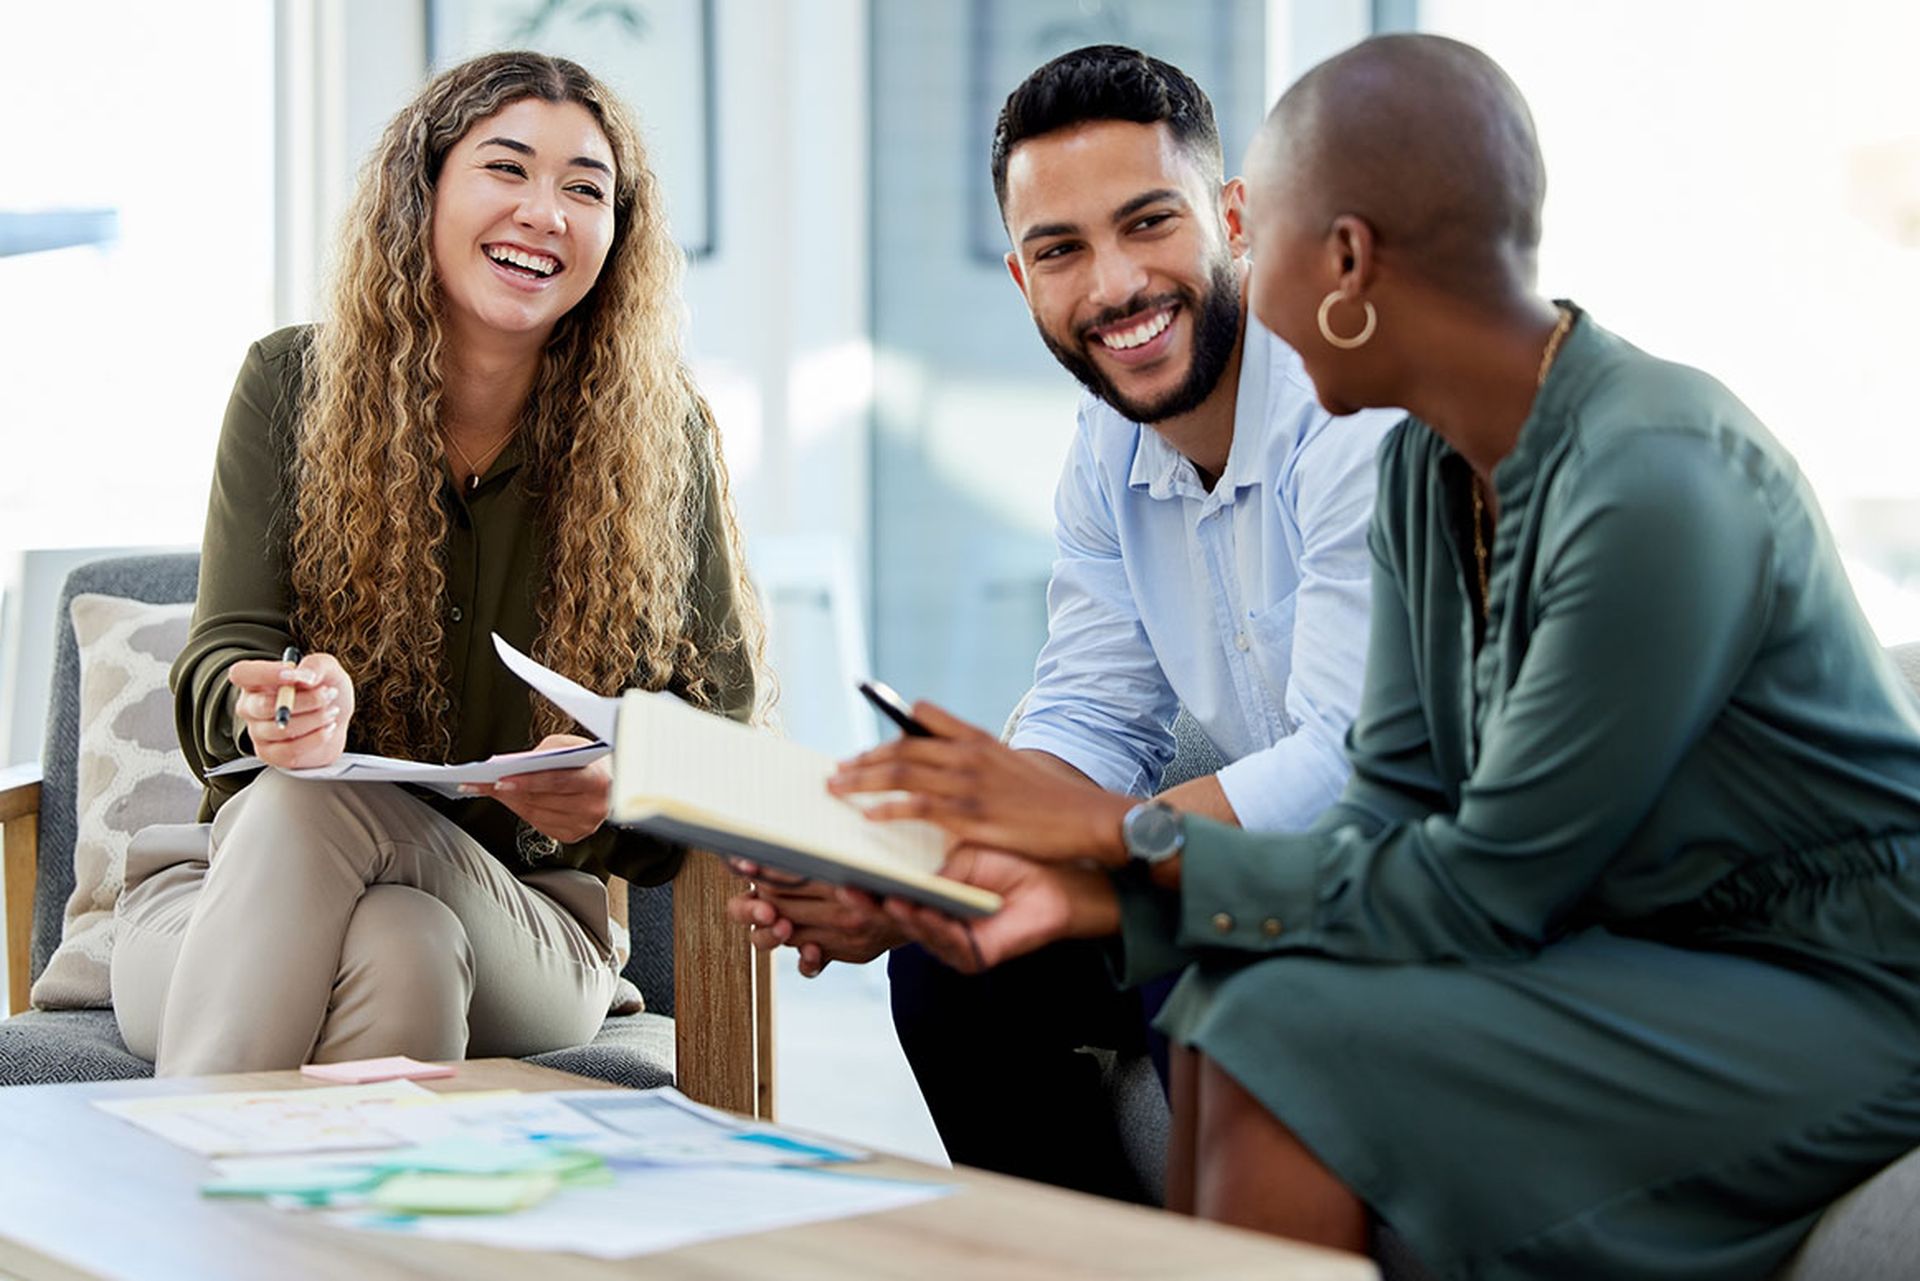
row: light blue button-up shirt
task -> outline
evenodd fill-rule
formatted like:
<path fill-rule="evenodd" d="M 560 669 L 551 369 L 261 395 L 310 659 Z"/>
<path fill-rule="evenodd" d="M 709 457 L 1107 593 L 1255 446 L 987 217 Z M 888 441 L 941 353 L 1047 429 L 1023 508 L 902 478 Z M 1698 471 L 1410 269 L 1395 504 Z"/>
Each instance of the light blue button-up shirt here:
<path fill-rule="evenodd" d="M 1380 439 L 1404 414 L 1382 410 L 1335 419 L 1319 406 L 1297 354 L 1249 316 L 1235 404 L 1235 431 L 1225 471 L 1209 492 L 1194 467 L 1159 436 L 1089 395 L 1056 496 L 1057 555 L 1049 588 L 1049 633 L 1013 747 L 1049 751 L 1108 789 L 1140 795 L 1154 790 L 1175 748 L 1170 725 L 1183 704 L 1229 764 L 1217 776 L 1243 827 L 1258 830 L 1303 830 L 1339 795 L 1349 773 L 1343 742 L 1357 707 L 1367 643 L 1370 556 L 1366 545 Z"/>

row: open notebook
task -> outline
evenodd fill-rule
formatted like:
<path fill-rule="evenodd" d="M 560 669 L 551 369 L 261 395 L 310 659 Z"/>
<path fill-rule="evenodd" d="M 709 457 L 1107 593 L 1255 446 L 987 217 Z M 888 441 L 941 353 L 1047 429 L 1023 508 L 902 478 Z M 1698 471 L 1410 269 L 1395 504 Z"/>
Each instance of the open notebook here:
<path fill-rule="evenodd" d="M 999 895 L 936 875 L 944 859 L 945 839 L 940 830 L 925 822 L 870 822 L 856 805 L 825 792 L 835 763 L 827 756 L 778 737 L 696 709 L 668 695 L 629 690 L 621 700 L 614 740 L 612 820 L 673 840 L 742 857 L 781 870 L 882 895 L 897 895 L 963 917 L 987 916 L 1001 907 Z"/>

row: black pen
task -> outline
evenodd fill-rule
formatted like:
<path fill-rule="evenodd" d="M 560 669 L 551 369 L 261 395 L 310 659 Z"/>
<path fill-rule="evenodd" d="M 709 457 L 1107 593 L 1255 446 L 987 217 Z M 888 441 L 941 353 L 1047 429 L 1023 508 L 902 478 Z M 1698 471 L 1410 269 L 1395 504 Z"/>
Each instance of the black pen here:
<path fill-rule="evenodd" d="M 291 683 L 280 685 L 275 696 L 274 719 L 277 726 L 284 728 L 289 724 L 296 689 Z M 300 649 L 295 646 L 287 646 L 283 652 L 282 663 L 288 665 L 296 665 L 303 659 Z"/>
<path fill-rule="evenodd" d="M 883 715 L 909 737 L 934 737 L 933 733 L 913 715 L 904 700 L 889 686 L 877 680 L 869 680 L 858 683 L 859 692 Z"/>

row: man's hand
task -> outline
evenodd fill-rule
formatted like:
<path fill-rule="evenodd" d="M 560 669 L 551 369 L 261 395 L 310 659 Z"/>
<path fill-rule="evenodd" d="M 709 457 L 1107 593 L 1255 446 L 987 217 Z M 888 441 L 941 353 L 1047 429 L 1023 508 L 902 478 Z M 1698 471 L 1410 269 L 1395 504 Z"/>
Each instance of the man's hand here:
<path fill-rule="evenodd" d="M 909 937 L 923 945 L 945 964 L 963 973 L 976 973 L 1064 938 L 1094 938 L 1116 933 L 1120 927 L 1119 897 L 1107 875 L 1098 869 L 1041 864 L 1005 852 L 968 846 L 951 854 L 941 875 L 999 893 L 1005 904 L 995 915 L 965 922 L 900 898 L 888 898 L 883 907 Z"/>
<path fill-rule="evenodd" d="M 277 660 L 243 660 L 228 667 L 227 678 L 239 691 L 234 711 L 250 739 L 254 754 L 267 764 L 285 769 L 315 768 L 333 763 L 341 754 L 355 703 L 352 679 L 332 655 L 319 653 L 306 655 L 296 667 Z M 284 727 L 275 721 L 275 703 L 278 689 L 287 684 L 295 690 L 290 719 Z"/>
<path fill-rule="evenodd" d="M 962 843 L 1009 851 L 1048 862 L 1090 859 L 1115 867 L 1127 861 L 1119 824 L 1135 798 L 1112 793 L 1005 745 L 992 735 L 924 701 L 914 704 L 914 714 L 936 737 L 905 737 L 844 762 L 827 786 L 836 795 L 899 791 L 908 795 L 872 806 L 866 813 L 875 820 L 920 819 L 937 824 Z"/>
<path fill-rule="evenodd" d="M 863 964 L 906 941 L 897 924 L 868 897 L 842 892 L 818 882 L 790 877 L 735 858 L 728 863 L 749 885 L 727 903 L 728 918 L 749 928 L 752 944 L 765 952 L 786 944 L 799 950 L 799 973 L 808 978 L 817 976 L 831 961 Z"/>
<path fill-rule="evenodd" d="M 492 783 L 462 784 L 463 795 L 490 795 L 538 831 L 562 843 L 578 842 L 593 834 L 606 820 L 610 807 L 610 758 L 602 757 L 583 766 L 518 774 Z M 573 734 L 548 735 L 536 746 L 535 751 L 587 745 L 593 741 Z"/>

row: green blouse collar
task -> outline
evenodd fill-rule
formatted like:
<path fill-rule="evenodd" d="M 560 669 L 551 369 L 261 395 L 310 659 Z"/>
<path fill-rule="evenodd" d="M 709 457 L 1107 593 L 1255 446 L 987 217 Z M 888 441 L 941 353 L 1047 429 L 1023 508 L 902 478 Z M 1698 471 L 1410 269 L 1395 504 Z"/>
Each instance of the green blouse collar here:
<path fill-rule="evenodd" d="M 1574 317 L 1517 436 L 1513 450 L 1494 467 L 1493 480 L 1502 515 L 1524 509 L 1535 478 L 1548 460 L 1558 453 L 1566 438 L 1578 404 L 1585 397 L 1605 363 L 1611 337 L 1571 300 L 1555 299 L 1556 305 L 1569 311 Z"/>

